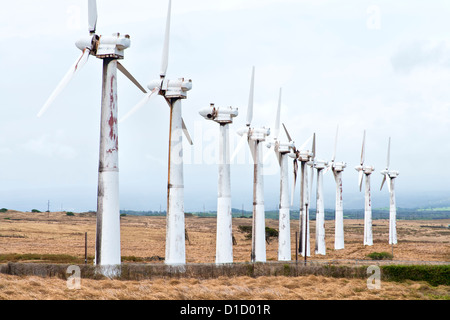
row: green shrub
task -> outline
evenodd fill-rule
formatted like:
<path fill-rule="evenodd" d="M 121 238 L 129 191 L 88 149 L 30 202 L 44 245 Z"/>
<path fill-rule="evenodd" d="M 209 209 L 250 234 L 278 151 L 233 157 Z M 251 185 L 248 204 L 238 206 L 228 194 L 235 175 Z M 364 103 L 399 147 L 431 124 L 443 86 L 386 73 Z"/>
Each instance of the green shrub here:
<path fill-rule="evenodd" d="M 244 233 L 251 233 L 252 229 L 252 226 L 239 225 L 238 227 L 239 231 L 243 232 Z"/>
<path fill-rule="evenodd" d="M 32 209 L 31 212 L 38 213 L 42 212 L 36 209 Z"/>
<path fill-rule="evenodd" d="M 273 237 L 278 238 L 278 230 L 268 227 L 265 227 L 266 238 L 268 238 Z"/>
<path fill-rule="evenodd" d="M 397 281 L 411 280 L 416 281 L 425 281 L 434 286 L 443 285 L 450 286 L 450 265 L 387 265 L 385 266 L 381 266 L 381 272 L 383 276 L 386 280 Z"/>
<path fill-rule="evenodd" d="M 72 212 L 66 212 L 66 215 L 69 216 L 74 216 L 74 213 Z"/>
<path fill-rule="evenodd" d="M 269 227 L 265 227 L 265 233 L 266 241 L 269 242 L 270 240 L 270 238 L 278 238 L 278 230 Z M 238 228 L 240 232 L 246 233 L 245 238 L 247 239 L 251 239 L 252 235 L 252 226 L 239 225 Z"/>
<path fill-rule="evenodd" d="M 1 207 L 0 212 L 6 212 L 9 210 L 6 208 L 2 208 Z"/>
<path fill-rule="evenodd" d="M 393 255 L 387 252 L 373 252 L 369 254 L 366 256 L 370 258 L 373 260 L 392 260 L 393 256 Z"/>

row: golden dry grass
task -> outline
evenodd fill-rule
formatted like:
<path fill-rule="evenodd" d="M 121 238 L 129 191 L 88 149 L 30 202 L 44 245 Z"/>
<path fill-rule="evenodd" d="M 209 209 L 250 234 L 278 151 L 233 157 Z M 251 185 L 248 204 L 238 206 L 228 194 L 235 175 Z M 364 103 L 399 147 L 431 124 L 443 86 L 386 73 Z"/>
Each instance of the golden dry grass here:
<path fill-rule="evenodd" d="M 244 276 L 231 278 L 221 277 L 214 279 L 202 280 L 190 278 L 176 279 L 159 279 L 134 281 L 81 279 L 81 289 L 69 289 L 65 280 L 54 278 L 42 278 L 33 276 L 21 277 L 5 275 L 0 275 L 0 299 L 29 300 L 122 300 L 215 300 L 333 300 L 405 300 L 418 299 L 422 300 L 433 299 L 449 295 L 449 288 L 444 286 L 433 287 L 425 283 L 409 282 L 404 283 L 382 282 L 380 289 L 369 290 L 365 280 L 357 279 L 338 279 L 311 275 L 299 277 L 286 277 L 282 276 L 253 278 Z"/>
<path fill-rule="evenodd" d="M 431 287 L 425 283 L 409 282 L 403 283 L 383 282 L 380 290 L 369 290 L 364 279 L 337 279 L 318 276 L 286 277 L 239 277 L 202 280 L 196 279 L 164 279 L 132 281 L 82 279 L 82 289 L 69 291 L 64 280 L 53 278 L 23 277 L 0 275 L 0 299 L 272 299 L 424 299 L 449 297 L 449 287 Z M 88 232 L 88 254 L 93 257 L 95 248 L 95 215 L 90 213 L 67 216 L 63 213 L 27 213 L 10 211 L 0 214 L 0 253 L 65 254 L 84 257 L 84 234 Z M 448 229 L 435 227 L 449 224 L 450 220 L 416 221 L 406 221 L 398 220 L 398 242 L 393 251 L 396 260 L 422 261 L 450 261 L 450 235 Z M 127 216 L 121 218 L 121 256 L 149 257 L 156 256 L 164 257 L 165 229 L 165 217 L 149 217 Z M 334 250 L 334 221 L 326 221 L 327 254 L 323 256 L 313 254 L 310 258 L 315 260 L 348 259 L 366 259 L 368 253 L 386 251 L 390 253 L 392 249 L 388 242 L 388 220 L 374 220 L 374 246 L 362 245 L 363 222 L 359 220 L 345 220 L 345 250 Z M 186 244 L 186 263 L 214 263 L 216 218 L 186 217 L 186 224 L 190 242 Z M 237 243 L 233 248 L 235 262 L 249 261 L 251 244 L 238 229 L 238 225 L 251 225 L 251 219 L 237 218 L 233 220 L 233 230 Z M 267 247 L 267 260 L 277 261 L 277 243 L 275 238 Z M 295 260 L 295 232 L 298 228 L 298 221 L 291 221 L 292 256 Z M 278 229 L 278 221 L 268 219 L 265 225 Z M 311 247 L 314 248 L 314 220 L 311 224 Z M 429 229 L 423 225 L 435 226 Z"/>

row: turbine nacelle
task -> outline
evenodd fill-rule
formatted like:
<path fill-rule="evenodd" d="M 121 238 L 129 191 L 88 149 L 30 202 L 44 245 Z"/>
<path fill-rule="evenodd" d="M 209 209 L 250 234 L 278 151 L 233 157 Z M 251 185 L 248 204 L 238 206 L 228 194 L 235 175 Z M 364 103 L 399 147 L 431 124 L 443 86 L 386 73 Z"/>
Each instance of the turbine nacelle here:
<path fill-rule="evenodd" d="M 281 142 L 277 140 L 274 139 L 274 140 L 267 143 L 266 146 L 267 148 L 271 148 L 273 145 L 277 151 L 277 152 L 282 153 L 292 153 L 294 158 L 296 154 L 292 152 L 292 149 L 295 147 L 294 142 Z"/>
<path fill-rule="evenodd" d="M 237 130 L 237 132 L 241 137 L 245 134 L 247 134 L 249 140 L 260 141 L 264 141 L 266 137 L 270 135 L 270 128 L 260 127 L 262 128 L 251 128 L 247 126 L 247 127 Z"/>
<path fill-rule="evenodd" d="M 346 169 L 346 163 L 344 162 L 333 162 L 331 166 L 333 170 L 334 171 L 339 172 L 344 170 L 345 167 Z"/>
<path fill-rule="evenodd" d="M 327 161 L 323 160 L 315 160 L 308 163 L 308 164 L 313 167 L 319 170 L 325 169 L 327 167 L 328 163 Z"/>
<path fill-rule="evenodd" d="M 399 172 L 397 171 L 395 171 L 386 169 L 379 172 L 383 175 L 388 175 L 390 179 L 396 178 L 399 174 Z"/>
<path fill-rule="evenodd" d="M 295 152 L 293 150 L 289 155 L 290 157 L 295 158 L 299 161 L 303 162 L 307 162 L 310 161 L 313 155 L 313 154 L 311 151 L 307 150 L 299 150 Z"/>
<path fill-rule="evenodd" d="M 116 33 L 111 36 L 99 36 L 95 34 L 91 36 L 81 37 L 75 44 L 80 50 L 84 50 L 85 48 L 89 48 L 91 52 L 90 53 L 100 59 L 107 58 L 123 59 L 124 55 L 124 50 L 131 46 L 130 35 L 121 36 L 120 33 Z"/>
<path fill-rule="evenodd" d="M 251 128 L 249 132 L 249 138 L 250 140 L 259 141 L 263 141 L 267 138 L 266 137 L 270 135 L 270 128 L 260 127 L 262 128 Z"/>
<path fill-rule="evenodd" d="M 159 94 L 167 98 L 187 98 L 186 92 L 192 89 L 192 79 L 186 80 L 184 78 L 180 78 L 176 80 L 169 80 L 164 78 L 159 80 L 155 80 L 149 83 L 147 87 L 151 91 L 155 90 L 155 89 L 159 88 Z"/>
<path fill-rule="evenodd" d="M 212 120 L 219 123 L 232 123 L 233 118 L 237 116 L 238 114 L 238 108 L 229 107 L 227 108 L 216 108 L 212 102 L 209 107 L 211 108 L 206 108 L 199 111 L 199 114 L 205 118 L 207 120 Z"/>
<path fill-rule="evenodd" d="M 365 174 L 368 175 L 374 172 L 375 170 L 376 169 L 372 166 L 366 166 L 358 165 L 360 166 L 356 166 L 355 169 L 357 171 L 361 171 Z"/>

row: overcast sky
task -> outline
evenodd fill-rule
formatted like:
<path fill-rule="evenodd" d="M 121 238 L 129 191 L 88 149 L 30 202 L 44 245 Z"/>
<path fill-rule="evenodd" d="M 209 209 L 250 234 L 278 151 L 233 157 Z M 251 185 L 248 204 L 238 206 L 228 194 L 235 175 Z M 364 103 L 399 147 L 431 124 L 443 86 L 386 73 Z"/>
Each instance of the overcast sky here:
<path fill-rule="evenodd" d="M 358 174 L 353 167 L 359 164 L 363 131 L 366 130 L 366 162 L 377 169 L 372 175 L 374 207 L 388 207 L 389 197 L 387 189 L 379 190 L 386 161 L 388 138 L 392 139 L 391 168 L 400 171 L 396 184 L 398 206 L 408 207 L 419 198 L 422 202 L 449 194 L 450 166 L 450 4 L 447 0 L 420 1 L 406 0 L 389 1 L 261 0 L 173 0 L 168 78 L 192 78 L 193 87 L 183 105 L 183 116 L 194 142 L 194 146 L 185 145 L 185 210 L 215 210 L 217 194 L 217 167 L 215 160 L 219 125 L 204 120 L 197 112 L 213 102 L 218 106 L 237 106 L 240 113 L 230 128 L 233 149 L 239 138 L 235 131 L 244 125 L 249 92 L 251 69 L 255 66 L 254 124 L 273 128 L 279 89 L 283 89 L 281 117 L 297 144 L 302 144 L 315 131 L 317 157 L 328 160 L 332 157 L 336 126 L 339 130 L 336 160 L 348 163 L 344 175 L 344 207 L 364 207 L 364 194 L 358 190 Z M 87 34 L 87 1 L 83 0 L 4 1 L 0 15 L 0 86 L 1 100 L 0 135 L 0 207 L 30 211 L 33 207 L 45 211 L 49 200 L 51 210 L 96 210 L 101 87 L 101 60 L 92 57 L 41 118 L 36 115 L 48 97 L 80 53 L 74 42 Z M 120 209 L 151 210 L 166 209 L 169 108 L 161 96 L 154 96 L 147 106 L 119 125 Z M 131 47 L 126 50 L 123 64 L 143 85 L 158 78 L 168 1 L 114 1 L 98 0 L 97 34 L 109 35 L 116 32 L 131 35 Z M 251 210 L 253 172 L 247 145 L 232 164 L 232 207 Z M 264 180 L 266 209 L 276 209 L 279 197 L 279 168 L 272 150 L 268 150 Z M 119 117 L 125 115 L 144 95 L 120 73 L 118 83 Z M 333 208 L 335 183 L 329 172 L 324 178 L 326 207 Z M 298 184 L 293 206 L 299 207 Z"/>

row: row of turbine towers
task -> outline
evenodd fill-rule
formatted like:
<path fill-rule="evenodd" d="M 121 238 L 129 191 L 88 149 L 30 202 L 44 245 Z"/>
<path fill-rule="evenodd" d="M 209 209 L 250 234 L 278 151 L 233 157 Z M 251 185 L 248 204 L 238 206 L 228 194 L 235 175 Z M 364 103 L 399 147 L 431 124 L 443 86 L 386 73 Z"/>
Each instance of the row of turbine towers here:
<path fill-rule="evenodd" d="M 130 46 L 130 36 L 117 33 L 110 36 L 96 35 L 97 13 L 96 0 L 88 0 L 88 27 L 89 35 L 81 38 L 75 43 L 82 53 L 54 90 L 37 115 L 41 117 L 58 95 L 67 85 L 73 77 L 86 63 L 91 55 L 103 60 L 100 138 L 98 180 L 95 264 L 100 266 L 117 265 L 121 264 L 120 245 L 120 221 L 118 161 L 118 123 L 124 120 L 146 104 L 155 93 L 162 96 L 166 101 L 170 109 L 166 232 L 165 263 L 173 265 L 186 264 L 185 243 L 184 188 L 182 149 L 183 133 L 192 146 L 192 141 L 183 119 L 181 105 L 182 100 L 187 98 L 187 93 L 192 87 L 192 80 L 182 78 L 171 80 L 166 78 L 168 65 L 171 7 L 171 0 L 169 0 L 161 65 L 159 79 L 149 82 L 147 91 L 118 60 L 124 59 L 124 50 Z M 318 227 L 316 246 L 316 252 L 321 253 L 324 246 L 322 179 L 323 170 L 332 169 L 337 183 L 336 214 L 336 249 L 343 248 L 342 173 L 346 163 L 333 161 L 329 163 L 315 159 L 315 133 L 311 151 L 305 149 L 306 141 L 298 150 L 283 123 L 288 142 L 279 140 L 280 122 L 281 88 L 273 139 L 265 145 L 274 150 L 280 165 L 280 181 L 281 185 L 280 202 L 279 260 L 291 260 L 290 223 L 290 206 L 288 186 L 288 157 L 294 158 L 294 181 L 292 192 L 294 191 L 299 161 L 301 170 L 300 188 L 301 192 L 300 209 L 300 249 L 305 247 L 309 256 L 309 202 L 307 164 L 311 169 L 311 187 L 314 169 L 317 169 L 317 218 Z M 219 164 L 217 214 L 216 263 L 233 263 L 229 135 L 229 125 L 238 114 L 237 107 L 216 108 L 212 103 L 209 108 L 200 110 L 200 115 L 220 124 L 219 149 Z M 248 143 L 254 164 L 253 209 L 251 261 L 266 261 L 263 167 L 262 149 L 266 139 L 270 134 L 270 129 L 263 127 L 250 127 L 253 115 L 254 67 L 252 71 L 249 101 L 245 127 L 238 130 L 238 134 L 242 136 L 240 144 Z M 122 73 L 144 93 L 143 99 L 118 122 L 117 83 L 117 69 Z M 382 172 L 385 176 L 383 182 L 387 179 L 391 197 L 390 230 L 389 243 L 396 243 L 394 179 L 399 173 L 389 171 L 389 159 L 387 168 Z M 370 194 L 370 185 L 369 176 L 375 169 L 363 166 L 363 155 L 361 165 L 356 169 L 360 171 L 360 187 L 362 182 L 362 172 L 366 177 L 366 202 L 367 228 L 371 227 Z M 368 240 L 371 236 L 371 230 L 367 229 Z M 366 238 L 365 230 L 365 244 L 371 244 Z"/>
<path fill-rule="evenodd" d="M 246 127 L 240 129 L 236 132 L 242 137 L 231 158 L 235 156 L 243 143 L 248 142 L 254 166 L 252 238 L 251 261 L 266 262 L 265 233 L 263 165 L 262 149 L 264 141 L 268 140 L 266 146 L 274 151 L 280 167 L 279 233 L 278 238 L 278 261 L 291 261 L 291 245 L 290 208 L 293 204 L 293 200 L 300 161 L 300 179 L 299 252 L 303 255 L 310 256 L 309 212 L 310 196 L 313 190 L 314 171 L 317 171 L 316 196 L 316 230 L 315 253 L 325 255 L 326 251 L 325 240 L 325 220 L 323 190 L 323 175 L 331 169 L 336 183 L 335 232 L 334 249 L 344 249 L 344 226 L 342 184 L 342 176 L 347 163 L 335 161 L 336 149 L 338 137 L 338 127 L 336 132 L 333 156 L 330 162 L 316 158 L 315 145 L 315 133 L 298 148 L 280 118 L 282 89 L 280 89 L 273 136 L 269 139 L 271 129 L 263 127 L 251 127 L 253 112 L 254 84 L 255 68 L 253 67 L 251 79 L 249 100 L 246 118 Z M 232 223 L 231 208 L 229 127 L 233 120 L 238 114 L 238 109 L 231 107 L 220 108 L 211 103 L 209 108 L 202 109 L 199 113 L 206 119 L 215 121 L 220 124 L 217 217 L 216 252 L 216 263 L 228 263 L 233 262 L 232 253 Z M 373 245 L 372 232 L 372 218 L 370 188 L 370 175 L 376 169 L 372 166 L 364 166 L 365 148 L 365 132 L 364 130 L 360 164 L 354 168 L 359 172 L 359 186 L 361 192 L 363 178 L 366 177 L 364 226 L 364 245 Z M 389 170 L 390 150 L 390 138 L 389 138 L 386 170 L 381 171 L 383 178 L 381 189 L 387 179 L 390 199 L 389 244 L 397 244 L 396 227 L 396 209 L 394 187 L 394 179 L 398 176 L 398 171 Z M 291 196 L 289 196 L 289 185 L 288 162 L 289 158 L 293 158 L 293 181 L 291 189 Z M 288 140 L 279 139 L 280 125 L 282 125 Z M 305 147 L 312 138 L 312 145 L 311 150 Z M 310 189 L 308 183 L 308 166 L 310 170 L 309 179 Z"/>

